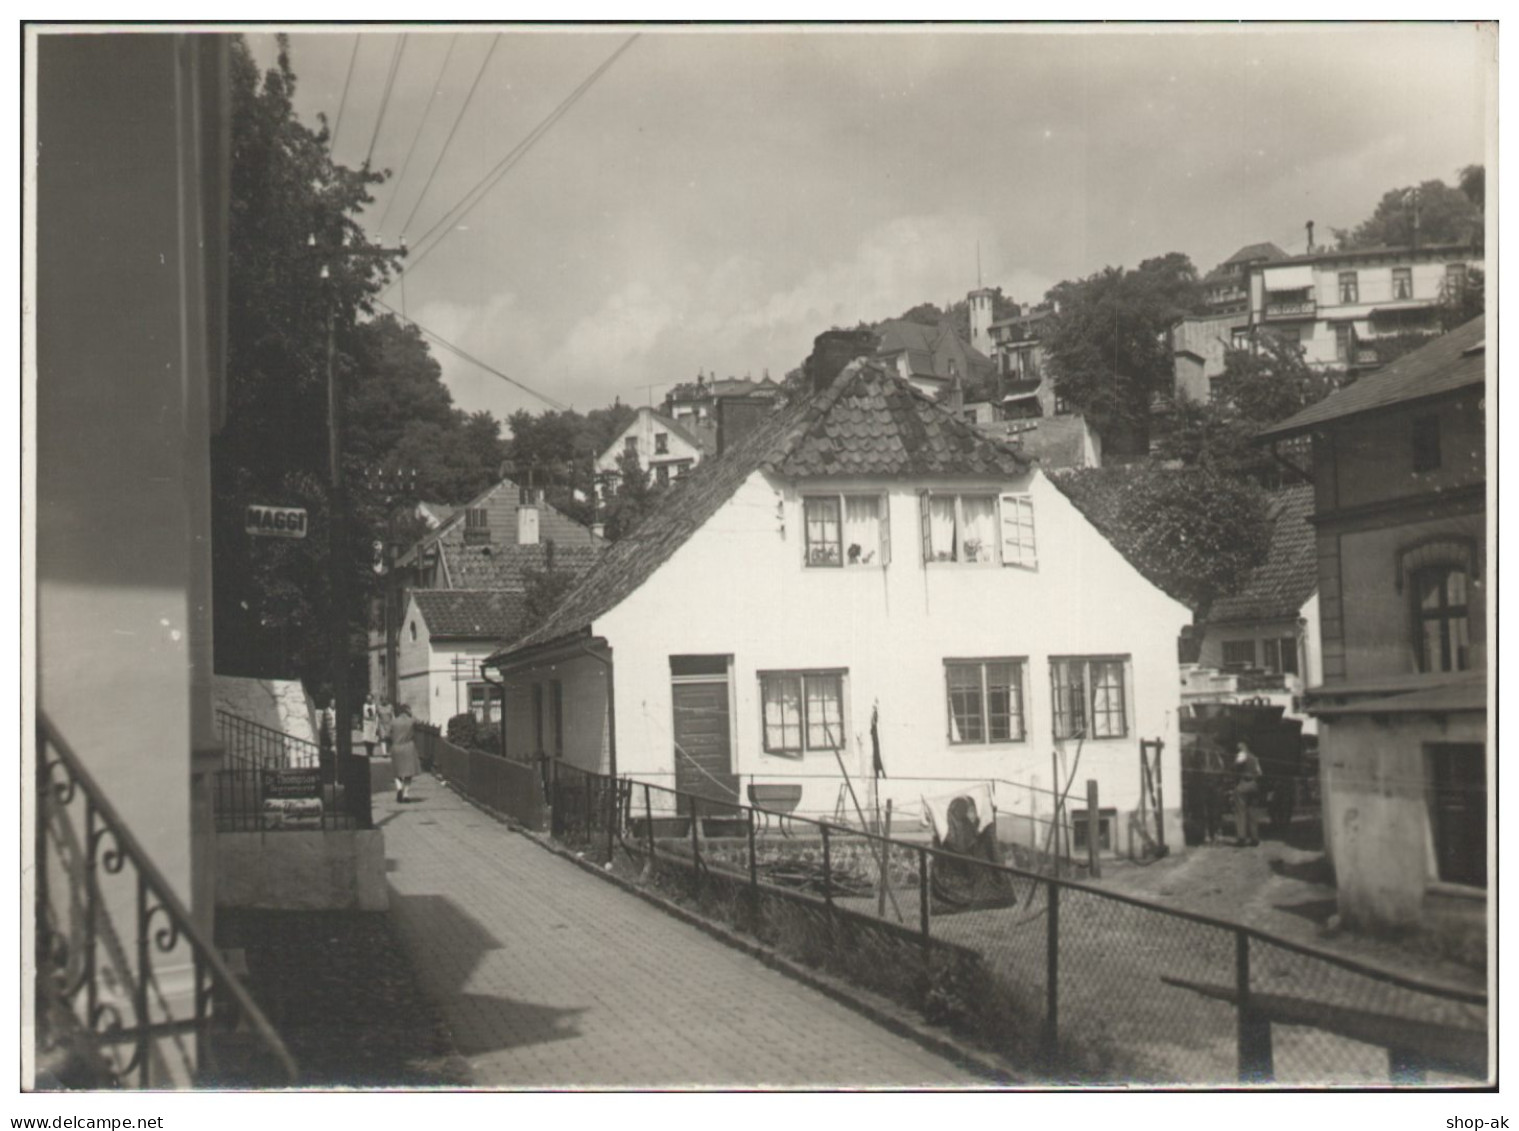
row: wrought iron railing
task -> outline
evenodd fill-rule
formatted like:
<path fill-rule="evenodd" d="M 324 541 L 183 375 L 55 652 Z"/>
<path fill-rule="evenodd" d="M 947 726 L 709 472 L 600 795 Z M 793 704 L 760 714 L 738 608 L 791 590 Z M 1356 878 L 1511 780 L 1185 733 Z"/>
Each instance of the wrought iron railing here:
<path fill-rule="evenodd" d="M 285 1045 L 97 784 L 43 712 L 37 712 L 34 845 L 36 1000 L 39 1049 L 47 1042 L 55 1005 L 71 1012 L 103 1061 L 112 1083 L 125 1087 L 156 1088 L 183 1086 L 281 1086 L 295 1084 L 298 1070 Z"/>
<path fill-rule="evenodd" d="M 324 763 L 319 744 L 219 709 L 216 715 L 219 736 L 224 748 L 224 768 L 245 770 L 300 767 L 319 767 Z"/>

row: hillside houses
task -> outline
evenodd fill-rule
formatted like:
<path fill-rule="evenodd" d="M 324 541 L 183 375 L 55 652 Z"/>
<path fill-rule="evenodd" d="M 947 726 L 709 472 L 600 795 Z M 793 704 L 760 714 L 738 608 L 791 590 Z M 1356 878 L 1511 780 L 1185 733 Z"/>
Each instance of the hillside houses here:
<path fill-rule="evenodd" d="M 368 646 L 369 686 L 397 702 L 409 702 L 418 720 L 440 722 L 465 709 L 479 688 L 477 660 L 524 629 L 525 599 L 534 577 L 552 570 L 579 576 L 594 562 L 606 545 L 598 535 L 546 503 L 540 494 L 505 478 L 465 504 L 399 556 L 371 613 Z"/>
<path fill-rule="evenodd" d="M 996 779 L 1004 834 L 1023 840 L 1051 813 L 1050 788 L 1061 774 L 1099 780 L 1104 844 L 1113 852 L 1143 851 L 1155 819 L 1141 829 L 1140 741 L 1162 742 L 1162 774 L 1178 782 L 1176 640 L 1191 611 L 1141 575 L 1040 471 L 874 362 L 857 359 L 836 375 L 814 371 L 817 392 L 758 422 L 722 456 L 695 469 L 632 535 L 613 545 L 543 625 L 485 662 L 507 686 L 507 751 L 679 787 L 717 802 L 745 800 L 751 783 L 800 785 L 802 811 L 832 812 L 838 799 L 840 759 L 851 775 L 867 776 L 870 721 L 876 716 L 887 776 L 881 794 L 915 813 L 925 792 Z M 1176 811 L 1166 810 L 1168 840 L 1179 841 Z"/>

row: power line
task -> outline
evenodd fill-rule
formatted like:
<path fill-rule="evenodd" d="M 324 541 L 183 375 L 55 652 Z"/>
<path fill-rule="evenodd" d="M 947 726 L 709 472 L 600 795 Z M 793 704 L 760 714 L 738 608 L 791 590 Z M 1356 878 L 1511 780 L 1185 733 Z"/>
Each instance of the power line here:
<path fill-rule="evenodd" d="M 393 189 L 378 226 L 381 231 L 397 198 L 433 104 L 441 88 L 443 78 L 448 72 L 448 65 L 460 37 L 455 33 L 451 38 L 449 46 L 423 114 L 419 120 L 400 172 L 395 180 Z"/>
<path fill-rule="evenodd" d="M 536 390 L 470 354 L 435 332 L 396 310 L 381 299 L 375 298 L 374 302 L 463 360 L 469 362 L 529 394 L 558 411 L 567 411 L 567 406 Z"/>
<path fill-rule="evenodd" d="M 377 118 L 363 166 L 368 167 L 387 111 L 397 72 L 406 47 L 409 41 L 409 36 L 403 34 L 399 39 L 393 52 L 390 66 Z"/>
<path fill-rule="evenodd" d="M 640 36 L 635 32 L 599 66 L 526 137 L 505 156 L 490 173 L 464 196 L 458 204 L 417 241 L 419 246 L 435 233 L 442 231 L 433 242 L 421 250 L 409 266 L 414 268 L 444 239 L 456 224 L 467 216 L 505 175 L 573 106 Z"/>
<path fill-rule="evenodd" d="M 337 140 L 348 95 L 356 58 L 361 40 L 360 36 L 356 34 L 346 73 L 344 85 L 336 118 L 329 153 L 335 153 Z"/>
<path fill-rule="evenodd" d="M 422 190 L 401 229 L 402 236 L 409 229 L 410 225 L 427 194 L 440 165 L 446 155 L 457 130 L 473 98 L 482 76 L 501 39 L 501 33 L 497 33 L 477 72 L 469 91 L 437 157 Z"/>

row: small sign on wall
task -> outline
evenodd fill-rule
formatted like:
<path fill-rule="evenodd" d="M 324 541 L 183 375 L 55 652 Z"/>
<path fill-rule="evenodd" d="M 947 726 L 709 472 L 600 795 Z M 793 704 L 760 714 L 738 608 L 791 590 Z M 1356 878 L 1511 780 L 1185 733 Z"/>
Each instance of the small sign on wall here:
<path fill-rule="evenodd" d="M 323 806 L 320 768 L 274 769 L 266 772 L 263 779 L 263 827 L 267 830 L 321 828 L 323 823 Z"/>
<path fill-rule="evenodd" d="M 253 536 L 278 537 L 302 539 L 306 537 L 308 522 L 307 512 L 304 508 L 271 506 L 259 504 L 249 504 L 245 510 L 245 532 Z"/>

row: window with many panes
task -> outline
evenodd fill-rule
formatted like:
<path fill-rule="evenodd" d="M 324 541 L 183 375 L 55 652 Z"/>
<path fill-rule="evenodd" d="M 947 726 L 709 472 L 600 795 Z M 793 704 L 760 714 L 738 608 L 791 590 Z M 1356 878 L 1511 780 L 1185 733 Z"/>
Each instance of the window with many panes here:
<path fill-rule="evenodd" d="M 1344 304 L 1353 304 L 1358 302 L 1358 277 L 1356 271 L 1345 271 L 1338 274 L 1339 303 Z"/>
<path fill-rule="evenodd" d="M 1023 661 L 1015 659 L 947 660 L 945 664 L 948 710 L 949 740 L 956 744 L 973 744 L 1022 741 L 1025 737 L 1025 722 L 1023 688 Z"/>
<path fill-rule="evenodd" d="M 920 496 L 923 561 L 930 563 L 997 564 L 1035 568 L 1037 560 L 1032 499 L 1026 495 L 924 493 Z"/>
<path fill-rule="evenodd" d="M 1392 269 L 1392 296 L 1394 300 L 1411 300 L 1413 296 L 1413 289 L 1411 268 L 1404 267 Z"/>
<path fill-rule="evenodd" d="M 843 495 L 811 495 L 804 498 L 804 561 L 806 566 L 825 568 L 850 567 L 873 567 L 890 564 L 889 513 L 885 497 L 875 494 Z"/>
<path fill-rule="evenodd" d="M 1415 644 L 1420 672 L 1468 671 L 1470 664 L 1470 639 L 1467 571 L 1458 565 L 1436 565 L 1416 571 L 1412 578 L 1414 609 Z"/>
<path fill-rule="evenodd" d="M 761 672 L 759 676 L 761 687 L 763 748 L 766 753 L 800 758 L 804 751 L 838 750 L 844 748 L 843 696 L 842 691 L 845 672 L 841 670 Z"/>
<path fill-rule="evenodd" d="M 1054 738 L 1061 739 L 1126 737 L 1128 731 L 1125 684 L 1127 657 L 1051 657 L 1051 670 Z"/>
<path fill-rule="evenodd" d="M 1428 777 L 1428 800 L 1437 877 L 1442 881 L 1482 887 L 1487 886 L 1487 779 L 1485 767 L 1485 747 L 1481 744 L 1438 743 L 1424 746 Z"/>
<path fill-rule="evenodd" d="M 1264 655 L 1263 664 L 1265 671 L 1274 674 L 1298 674 L 1297 640 L 1293 637 L 1263 639 L 1262 646 Z"/>

